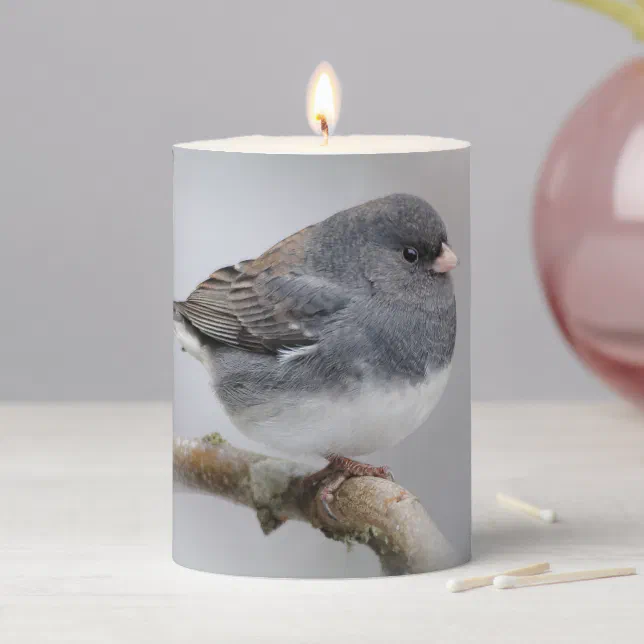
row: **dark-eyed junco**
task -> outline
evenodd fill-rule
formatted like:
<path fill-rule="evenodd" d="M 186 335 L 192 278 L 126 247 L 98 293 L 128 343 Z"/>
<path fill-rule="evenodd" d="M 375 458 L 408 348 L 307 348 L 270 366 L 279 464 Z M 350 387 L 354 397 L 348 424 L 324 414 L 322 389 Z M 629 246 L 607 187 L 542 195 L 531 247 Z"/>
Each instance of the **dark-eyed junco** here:
<path fill-rule="evenodd" d="M 332 492 L 347 475 L 389 476 L 388 468 L 370 466 L 350 459 L 396 444 L 417 429 L 430 415 L 446 386 L 455 344 L 456 326 L 455 297 L 449 271 L 457 265 L 457 258 L 447 244 L 447 229 L 437 212 L 424 200 L 408 194 L 394 194 L 342 211 L 281 241 L 256 259 L 219 269 L 193 291 L 185 302 L 174 303 L 175 334 L 184 349 L 203 363 L 210 376 L 216 394 L 235 426 L 248 437 L 286 453 L 321 456 L 330 461 L 317 480 L 336 472 L 340 476 L 321 493 L 326 509 Z"/>

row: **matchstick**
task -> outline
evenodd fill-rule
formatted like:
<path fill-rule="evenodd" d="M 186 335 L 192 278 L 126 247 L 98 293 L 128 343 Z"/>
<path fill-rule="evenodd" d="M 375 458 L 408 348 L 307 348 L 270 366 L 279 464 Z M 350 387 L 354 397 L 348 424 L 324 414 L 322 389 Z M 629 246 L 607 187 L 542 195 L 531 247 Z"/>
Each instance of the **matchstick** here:
<path fill-rule="evenodd" d="M 533 575 L 546 572 L 550 570 L 550 563 L 539 563 L 528 566 L 507 571 L 498 575 L 492 575 L 468 578 L 460 580 L 452 579 L 447 582 L 447 589 L 452 592 L 460 592 L 471 589 L 492 585 L 495 578 L 499 578 L 499 576 L 520 576 Z"/>
<path fill-rule="evenodd" d="M 498 493 L 496 498 L 498 503 L 502 506 L 511 509 L 521 511 L 529 515 L 548 523 L 554 523 L 557 519 L 556 513 L 550 509 L 542 509 L 525 502 L 519 499 L 502 493 Z"/>
<path fill-rule="evenodd" d="M 495 578 L 492 584 L 499 589 L 506 589 L 540 585 L 580 581 L 622 576 L 627 576 L 636 574 L 635 568 L 615 568 L 611 569 L 582 571 L 552 574 L 541 574 L 534 576 L 512 576 L 502 575 Z"/>

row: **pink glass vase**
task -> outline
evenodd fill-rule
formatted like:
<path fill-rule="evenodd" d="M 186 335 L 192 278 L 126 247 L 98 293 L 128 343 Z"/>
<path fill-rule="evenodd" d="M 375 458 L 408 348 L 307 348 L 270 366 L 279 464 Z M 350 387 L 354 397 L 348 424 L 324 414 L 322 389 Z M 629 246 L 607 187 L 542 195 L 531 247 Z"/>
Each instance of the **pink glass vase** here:
<path fill-rule="evenodd" d="M 573 113 L 558 134 L 545 163 L 535 192 L 534 235 L 537 261 L 544 290 L 553 314 L 565 337 L 583 361 L 618 392 L 640 404 L 644 404 L 644 57 L 627 63 L 591 93 Z"/>

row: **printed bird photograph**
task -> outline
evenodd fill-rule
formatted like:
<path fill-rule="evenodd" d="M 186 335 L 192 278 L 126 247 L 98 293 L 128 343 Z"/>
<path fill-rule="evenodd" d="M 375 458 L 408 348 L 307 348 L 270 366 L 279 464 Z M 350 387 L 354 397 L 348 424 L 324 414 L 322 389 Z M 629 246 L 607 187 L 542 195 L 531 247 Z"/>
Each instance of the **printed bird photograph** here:
<path fill-rule="evenodd" d="M 329 521 L 337 519 L 332 508 L 333 496 L 347 479 L 357 477 L 395 478 L 386 464 L 369 464 L 355 459 L 395 445 L 424 425 L 440 399 L 449 377 L 457 330 L 456 303 L 451 273 L 459 261 L 449 244 L 447 227 L 439 214 L 427 201 L 409 194 L 393 194 L 346 209 L 290 235 L 255 258 L 217 269 L 191 292 L 185 301 L 174 302 L 174 333 L 182 349 L 204 366 L 214 394 L 235 427 L 254 442 L 293 457 L 322 457 L 328 465 L 302 479 L 301 484 L 313 488 Z"/>

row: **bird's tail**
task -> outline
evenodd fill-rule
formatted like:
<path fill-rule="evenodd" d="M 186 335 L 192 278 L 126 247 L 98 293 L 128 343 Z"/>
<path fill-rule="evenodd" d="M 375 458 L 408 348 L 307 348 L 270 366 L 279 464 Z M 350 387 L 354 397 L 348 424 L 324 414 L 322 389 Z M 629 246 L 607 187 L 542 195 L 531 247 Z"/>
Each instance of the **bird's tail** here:
<path fill-rule="evenodd" d="M 173 301 L 173 312 L 175 320 L 178 320 L 178 318 L 187 318 L 186 311 L 185 302 Z"/>
<path fill-rule="evenodd" d="M 192 355 L 199 360 L 202 361 L 204 357 L 204 350 L 205 346 L 204 337 L 193 325 L 186 314 L 185 302 L 178 302 L 174 301 L 173 307 L 174 333 L 182 349 Z"/>

